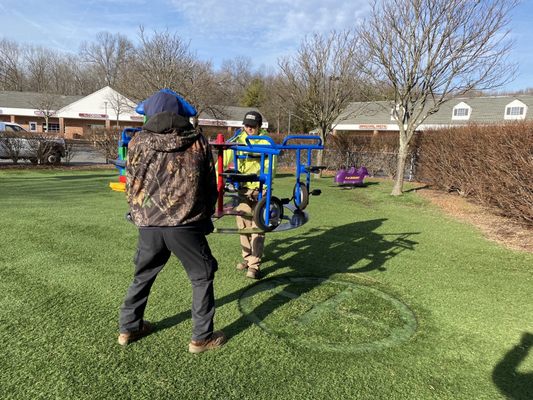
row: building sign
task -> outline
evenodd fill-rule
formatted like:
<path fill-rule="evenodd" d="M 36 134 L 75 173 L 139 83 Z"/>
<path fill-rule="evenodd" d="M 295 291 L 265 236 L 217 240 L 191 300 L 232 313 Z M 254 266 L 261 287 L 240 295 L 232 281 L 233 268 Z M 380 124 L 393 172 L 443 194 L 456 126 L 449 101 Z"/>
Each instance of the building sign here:
<path fill-rule="evenodd" d="M 199 126 L 200 125 L 206 125 L 223 126 L 227 126 L 229 125 L 227 121 L 220 120 L 214 119 L 198 119 Z"/>
<path fill-rule="evenodd" d="M 359 129 L 364 130 L 368 130 L 383 129 L 387 129 L 387 125 L 385 124 L 360 124 L 359 127 Z"/>
<path fill-rule="evenodd" d="M 106 114 L 102 114 L 84 113 L 79 113 L 79 116 L 83 118 L 98 119 L 104 119 L 108 118 L 108 115 Z"/>
<path fill-rule="evenodd" d="M 144 119 L 144 117 L 142 116 L 136 116 L 132 115 L 131 117 L 130 115 L 130 119 L 136 121 L 143 121 Z"/>

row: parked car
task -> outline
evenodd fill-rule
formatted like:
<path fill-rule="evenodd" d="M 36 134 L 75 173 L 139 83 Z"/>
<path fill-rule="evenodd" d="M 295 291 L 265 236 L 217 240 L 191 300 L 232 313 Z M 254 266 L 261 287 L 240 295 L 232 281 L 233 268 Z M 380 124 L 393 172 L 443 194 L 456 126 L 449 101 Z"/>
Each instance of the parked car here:
<path fill-rule="evenodd" d="M 39 163 L 44 164 L 57 164 L 61 162 L 61 158 L 65 156 L 65 142 L 63 138 L 51 137 L 43 135 L 39 135 L 26 131 L 23 127 L 16 123 L 0 122 L 0 159 L 11 159 L 15 161 L 19 159 L 26 159 L 35 164 Z"/>

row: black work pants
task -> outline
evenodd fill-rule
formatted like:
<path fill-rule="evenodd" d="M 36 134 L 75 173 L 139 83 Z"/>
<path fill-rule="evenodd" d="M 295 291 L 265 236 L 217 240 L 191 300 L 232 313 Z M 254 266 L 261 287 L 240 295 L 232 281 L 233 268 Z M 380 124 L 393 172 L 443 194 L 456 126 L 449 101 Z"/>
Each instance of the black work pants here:
<path fill-rule="evenodd" d="M 128 290 L 123 304 L 120 310 L 119 324 L 121 333 L 140 330 L 150 290 L 158 274 L 164 266 L 172 253 L 182 262 L 192 286 L 192 315 L 193 327 L 192 340 L 203 340 L 209 337 L 213 331 L 213 319 L 215 311 L 213 283 L 214 274 L 218 266 L 217 261 L 212 255 L 204 232 L 196 228 L 170 227 L 139 228 L 139 237 L 138 246 L 134 261 L 135 265 L 134 279 Z"/>

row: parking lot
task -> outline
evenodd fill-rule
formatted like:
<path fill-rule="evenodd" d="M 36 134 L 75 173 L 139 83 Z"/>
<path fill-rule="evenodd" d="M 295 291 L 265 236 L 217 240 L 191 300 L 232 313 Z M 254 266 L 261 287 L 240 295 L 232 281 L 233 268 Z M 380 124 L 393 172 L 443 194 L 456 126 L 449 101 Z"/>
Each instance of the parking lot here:
<path fill-rule="evenodd" d="M 72 150 L 72 157 L 70 160 L 69 165 L 102 165 L 106 164 L 106 160 L 103 154 L 86 142 L 80 142 L 73 145 Z M 9 159 L 0 159 L 0 165 L 8 165 L 13 164 L 13 161 Z M 28 160 L 19 160 L 17 164 L 23 164 L 32 165 Z M 64 158 L 61 163 L 65 163 Z"/>

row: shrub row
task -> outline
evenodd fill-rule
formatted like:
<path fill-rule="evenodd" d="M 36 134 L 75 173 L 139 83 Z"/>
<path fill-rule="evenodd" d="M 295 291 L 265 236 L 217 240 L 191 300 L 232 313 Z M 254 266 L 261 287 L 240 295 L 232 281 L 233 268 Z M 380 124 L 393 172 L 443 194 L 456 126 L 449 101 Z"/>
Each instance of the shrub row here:
<path fill-rule="evenodd" d="M 430 183 L 438 188 L 449 191 L 455 191 L 483 205 L 494 208 L 503 215 L 533 225 L 533 123 L 513 123 L 497 126 L 470 125 L 466 127 L 426 131 L 420 135 L 418 143 L 418 152 L 417 179 Z"/>
<path fill-rule="evenodd" d="M 394 179 L 396 171 L 398 144 L 398 134 L 361 135 L 352 135 L 341 134 L 328 136 L 327 150 L 325 159 L 329 169 L 337 170 L 343 167 L 348 167 L 352 166 L 359 167 L 363 165 L 367 168 L 371 176 L 383 175 Z"/>

